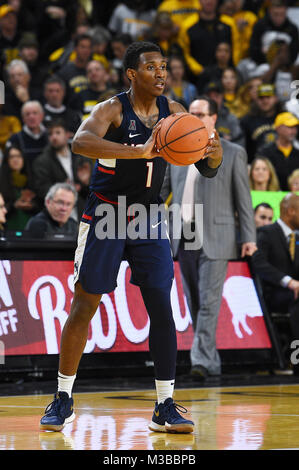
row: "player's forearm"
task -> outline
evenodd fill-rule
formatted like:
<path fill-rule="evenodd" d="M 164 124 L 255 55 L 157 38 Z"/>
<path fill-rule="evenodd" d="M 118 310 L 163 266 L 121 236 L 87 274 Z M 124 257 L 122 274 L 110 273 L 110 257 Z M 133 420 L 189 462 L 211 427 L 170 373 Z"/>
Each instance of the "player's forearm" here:
<path fill-rule="evenodd" d="M 143 146 L 137 147 L 112 142 L 97 136 L 87 131 L 83 131 L 74 137 L 72 144 L 72 151 L 77 154 L 90 158 L 95 159 L 99 158 L 104 159 L 118 158 L 119 159 L 135 159 L 142 158 L 143 154 Z"/>

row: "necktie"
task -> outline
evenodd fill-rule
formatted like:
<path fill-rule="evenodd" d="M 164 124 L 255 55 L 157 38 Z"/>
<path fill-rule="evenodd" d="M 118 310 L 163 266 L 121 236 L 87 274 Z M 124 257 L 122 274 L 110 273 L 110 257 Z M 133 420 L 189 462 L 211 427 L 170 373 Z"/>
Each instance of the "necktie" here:
<path fill-rule="evenodd" d="M 185 184 L 182 200 L 181 211 L 182 218 L 185 223 L 192 222 L 194 215 L 194 185 L 196 177 L 198 174 L 198 170 L 193 164 L 188 167 L 188 171 Z"/>
<path fill-rule="evenodd" d="M 295 247 L 296 239 L 295 234 L 293 231 L 289 236 L 289 250 L 292 261 L 294 261 L 295 257 Z"/>

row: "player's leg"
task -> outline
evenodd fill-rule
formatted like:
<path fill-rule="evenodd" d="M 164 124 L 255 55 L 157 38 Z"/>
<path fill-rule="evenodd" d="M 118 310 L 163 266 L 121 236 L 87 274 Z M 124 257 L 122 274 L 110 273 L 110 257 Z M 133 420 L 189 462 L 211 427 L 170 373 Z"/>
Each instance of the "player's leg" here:
<path fill-rule="evenodd" d="M 188 411 L 183 407 L 176 404 L 173 400 L 176 370 L 177 345 L 176 330 L 172 312 L 170 296 L 170 287 L 166 288 L 154 288 L 140 287 L 145 305 L 150 318 L 149 346 L 150 352 L 154 362 L 155 376 L 155 383 L 157 394 L 157 400 L 151 423 L 149 426 L 150 430 L 158 432 L 183 433 L 189 433 L 193 431 L 195 423 L 182 417 L 178 411 L 183 412 Z"/>
<path fill-rule="evenodd" d="M 60 357 L 59 361 L 58 382 L 57 392 L 54 397 L 54 401 L 46 408 L 46 413 L 42 418 L 40 424 L 40 429 L 44 430 L 59 431 L 63 428 L 65 424 L 72 422 L 75 418 L 75 414 L 73 410 L 73 405 L 72 390 L 80 360 L 82 356 L 88 337 L 88 326 L 97 309 L 102 295 L 86 293 L 79 282 L 77 282 L 75 288 L 74 296 L 69 317 L 66 322 L 62 331 Z"/>
<path fill-rule="evenodd" d="M 61 341 L 61 346 L 59 362 L 59 372 L 63 375 L 72 376 L 76 374 L 83 351 L 87 341 L 89 324 L 99 305 L 102 294 L 92 294 L 85 292 L 79 281 L 77 282 L 75 288 L 74 296 L 69 315 L 62 332 Z"/>
<path fill-rule="evenodd" d="M 178 406 L 174 402 L 172 397 L 174 389 L 177 353 L 176 330 L 173 318 L 170 294 L 174 275 L 172 258 L 168 237 L 162 237 L 158 239 L 136 240 L 128 243 L 126 250 L 127 258 L 132 270 L 132 282 L 140 287 L 145 305 L 150 318 L 150 330 L 149 343 L 150 351 L 154 361 L 157 396 L 157 401 L 150 426 L 150 430 L 161 432 L 176 432 L 185 433 L 192 432 L 194 425 L 192 421 L 186 420 L 178 414 Z"/>
<path fill-rule="evenodd" d="M 80 225 L 74 265 L 74 277 L 75 289 L 74 296 L 69 317 L 65 324 L 62 334 L 58 379 L 58 391 L 52 404 L 47 407 L 45 416 L 41 419 L 41 429 L 57 431 L 61 430 L 66 423 L 74 419 L 73 406 L 73 400 L 71 396 L 72 389 L 81 357 L 87 340 L 89 324 L 98 307 L 102 293 L 113 291 L 116 286 L 116 280 L 123 253 L 125 240 L 97 237 L 96 228 L 99 218 L 95 214 L 99 201 L 93 194 L 88 200 Z"/>

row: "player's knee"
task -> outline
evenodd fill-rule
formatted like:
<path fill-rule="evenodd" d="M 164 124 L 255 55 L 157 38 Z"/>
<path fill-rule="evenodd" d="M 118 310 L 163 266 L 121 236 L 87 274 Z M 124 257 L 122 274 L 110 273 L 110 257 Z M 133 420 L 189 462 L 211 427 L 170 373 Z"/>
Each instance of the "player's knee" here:
<path fill-rule="evenodd" d="M 74 298 L 71 307 L 70 318 L 80 323 L 85 323 L 90 321 L 95 313 L 99 305 L 101 299 L 101 295 L 90 294 L 86 292 L 79 288 L 77 288 L 75 292 Z"/>

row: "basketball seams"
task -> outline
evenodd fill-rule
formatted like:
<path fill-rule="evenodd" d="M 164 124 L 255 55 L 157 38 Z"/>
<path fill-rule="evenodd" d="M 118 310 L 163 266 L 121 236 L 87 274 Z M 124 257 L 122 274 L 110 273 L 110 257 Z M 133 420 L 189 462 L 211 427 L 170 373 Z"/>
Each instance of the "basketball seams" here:
<path fill-rule="evenodd" d="M 169 144 L 165 143 L 167 142 L 167 136 L 174 124 L 181 119 L 183 119 L 186 115 L 186 113 L 185 113 L 181 115 L 180 115 L 175 119 L 173 121 L 170 125 L 165 134 L 164 139 L 165 141 L 164 146 Z"/>
<path fill-rule="evenodd" d="M 167 149 L 166 151 L 167 146 L 163 149 L 164 152 L 167 156 L 168 163 L 169 162 L 177 166 L 186 166 L 186 163 L 182 164 L 179 162 L 178 162 L 172 157 L 168 154 Z"/>
<path fill-rule="evenodd" d="M 203 149 L 207 146 L 207 144 L 200 148 L 195 150 L 179 151 L 170 147 L 170 145 L 177 141 L 178 141 L 196 132 L 202 130 L 200 129 L 205 129 L 205 127 L 201 127 L 193 130 L 171 141 L 165 144 L 166 145 L 161 148 L 163 149 L 167 146 L 169 149 L 177 153 L 193 153 L 199 151 Z"/>
<path fill-rule="evenodd" d="M 156 137 L 157 147 L 166 160 L 175 165 L 184 166 L 189 165 L 201 159 L 203 156 L 203 152 L 206 148 L 208 144 L 208 137 L 206 128 L 198 118 L 198 123 L 196 119 L 190 120 L 190 126 L 188 120 L 179 124 L 180 119 L 194 117 L 188 113 L 173 114 L 175 115 L 170 115 L 163 124 Z M 170 136 L 172 130 L 173 132 L 173 139 L 168 142 L 166 141 Z M 173 145 L 175 147 L 188 149 L 182 151 L 170 146 Z M 194 147 L 199 144 L 203 145 L 200 148 L 194 149 Z M 177 153 L 178 160 L 174 159 Z M 192 128 L 198 125 L 199 123 L 200 127 Z M 197 154 L 199 154 L 196 161 L 193 157 L 197 158 Z M 181 131 L 184 135 L 179 135 Z M 186 137 L 185 142 L 183 139 Z"/>

